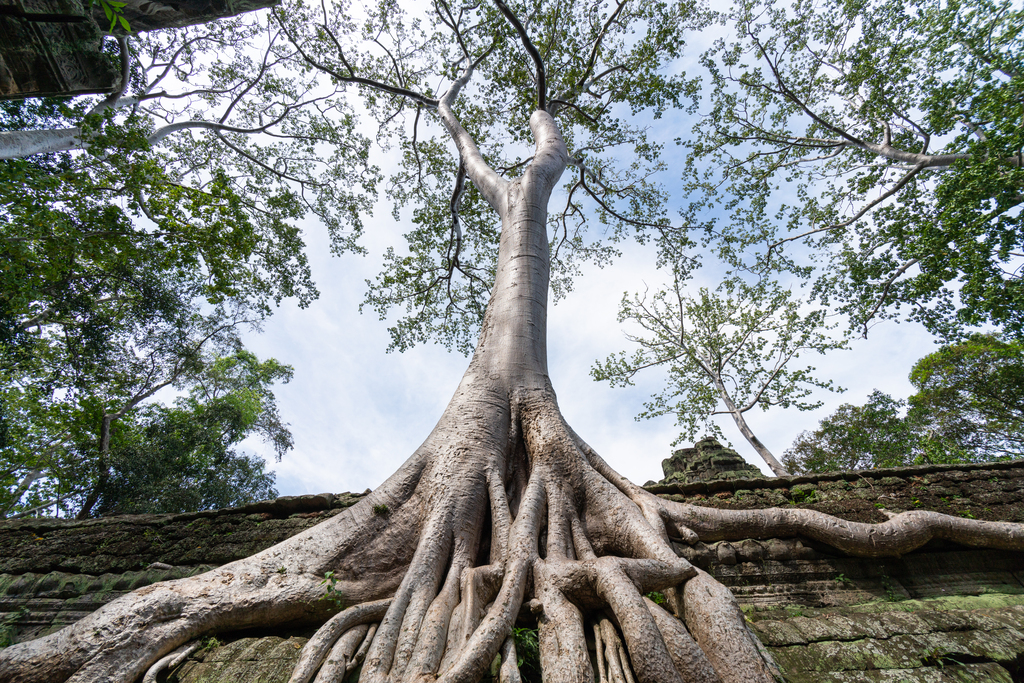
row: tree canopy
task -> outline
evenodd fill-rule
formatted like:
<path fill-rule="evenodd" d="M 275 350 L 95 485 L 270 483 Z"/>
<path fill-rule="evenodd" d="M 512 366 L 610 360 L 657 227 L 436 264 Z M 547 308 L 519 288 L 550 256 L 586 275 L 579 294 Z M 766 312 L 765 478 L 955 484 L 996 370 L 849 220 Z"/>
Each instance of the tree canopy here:
<path fill-rule="evenodd" d="M 851 329 L 864 332 L 880 318 L 907 315 L 950 339 L 978 325 L 992 324 L 1014 338 L 1022 335 L 1020 207 L 1024 185 L 1024 11 L 1008 0 L 874 0 L 824 3 L 799 0 L 788 4 L 745 0 L 722 15 L 728 34 L 701 58 L 710 75 L 706 112 L 685 143 L 691 155 L 683 187 L 691 199 L 683 213 L 688 221 L 708 224 L 708 245 L 737 268 L 784 269 L 812 281 L 815 294 L 848 316 Z"/>
<path fill-rule="evenodd" d="M 193 418 L 193 440 L 222 444 L 203 457 L 223 464 L 225 482 L 235 479 L 236 496 L 264 495 L 272 489 L 260 463 L 233 454 L 228 448 L 256 428 L 248 421 L 274 414 L 268 402 L 243 420 L 218 410 L 176 407 L 168 412 L 144 407 L 164 386 L 186 390 L 218 358 L 241 354 L 240 329 L 254 328 L 286 297 L 305 305 L 316 295 L 296 220 L 307 212 L 318 213 L 335 235 L 339 250 L 352 245 L 342 226 L 358 231 L 360 200 L 347 188 L 376 179 L 372 168 L 338 178 L 338 158 L 365 159 L 365 147 L 357 135 L 347 136 L 344 116 L 326 126 L 320 98 L 304 98 L 311 84 L 292 72 L 265 19 L 245 18 L 118 40 L 124 73 L 120 91 L 99 100 L 30 100 L 0 104 L 0 279 L 0 374 L 3 391 L 8 512 L 59 499 L 61 509 L 88 515 L 97 503 L 111 510 L 121 505 L 110 491 L 130 457 L 116 449 L 129 432 L 137 432 L 132 452 L 154 454 L 157 424 L 169 428 Z M 197 445 L 161 452 L 165 470 L 198 454 Z M 142 487 L 142 470 L 133 464 L 132 486 Z M 232 499 L 225 492 L 201 503 L 210 505 Z M 324 156 L 317 145 L 336 141 L 335 151 Z M 227 470 L 251 473 L 251 484 Z M 201 476 L 214 483 L 206 465 Z"/>
<path fill-rule="evenodd" d="M 797 471 L 814 472 L 926 464 L 978 462 L 1024 456 L 1024 394 L 1021 390 L 1024 368 L 1024 347 L 1017 341 L 1004 341 L 993 335 L 976 334 L 959 343 L 945 346 L 919 360 L 910 372 L 910 381 L 918 391 L 907 399 L 896 399 L 876 389 L 863 406 L 845 404 L 823 420 L 817 430 L 803 432 L 786 452 L 785 463 Z"/>
<path fill-rule="evenodd" d="M 271 359 L 262 363 L 249 352 L 242 351 L 213 359 L 195 379 L 187 395 L 176 400 L 173 407 L 147 403 L 127 424 L 122 423 L 117 443 L 111 451 L 111 473 L 97 496 L 96 514 L 154 513 L 224 508 L 276 497 L 273 473 L 265 472 L 262 458 L 237 452 L 233 447 L 250 436 L 259 436 L 272 445 L 279 458 L 292 447 L 292 436 L 279 415 L 270 385 L 277 381 L 289 381 L 292 370 Z"/>
<path fill-rule="evenodd" d="M 272 359 L 261 362 L 239 344 L 236 326 L 241 321 L 193 314 L 187 327 L 159 326 L 152 321 L 134 330 L 121 328 L 113 340 L 122 345 L 120 354 L 106 356 L 102 368 L 62 383 L 53 369 L 41 364 L 36 375 L 9 375 L 0 393 L 0 463 L 4 487 L 0 492 L 0 512 L 7 515 L 43 508 L 81 516 L 119 512 L 174 512 L 176 504 L 215 507 L 265 498 L 273 492 L 273 475 L 265 474 L 263 460 L 235 452 L 234 445 L 255 434 L 272 445 L 279 459 L 292 445 L 291 435 L 278 413 L 271 385 L 291 378 L 291 369 Z M 152 401 L 165 388 L 188 392 L 170 407 Z"/>

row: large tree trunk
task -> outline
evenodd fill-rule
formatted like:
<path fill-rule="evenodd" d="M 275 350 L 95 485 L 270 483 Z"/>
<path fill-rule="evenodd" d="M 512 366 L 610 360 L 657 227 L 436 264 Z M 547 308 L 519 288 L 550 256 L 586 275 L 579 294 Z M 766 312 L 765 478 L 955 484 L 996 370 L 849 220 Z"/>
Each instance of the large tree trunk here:
<path fill-rule="evenodd" d="M 673 553 L 669 538 L 691 543 L 699 539 L 805 534 L 861 554 L 899 554 L 937 537 L 1000 547 L 1024 548 L 1024 530 L 1020 526 L 949 518 L 929 513 L 908 513 L 882 525 L 853 524 L 804 510 L 733 512 L 691 507 L 658 499 L 618 475 L 570 429 L 561 416 L 546 370 L 546 316 L 549 258 L 545 228 L 547 199 L 566 162 L 565 146 L 551 117 L 540 111 L 530 121 L 538 144 L 533 163 L 521 179 L 505 184 L 466 169 L 501 215 L 502 231 L 496 280 L 475 353 L 455 394 L 431 435 L 399 470 L 361 502 L 316 527 L 256 555 L 198 576 L 149 586 L 122 597 L 61 632 L 0 651 L 0 679 L 7 681 L 134 681 L 167 654 L 206 633 L 282 623 L 323 623 L 302 653 L 291 681 L 323 680 L 350 669 L 366 653 L 360 681 L 477 683 L 497 654 L 502 653 L 502 681 L 518 681 L 512 627 L 522 609 L 538 622 L 545 682 L 580 683 L 634 680 L 644 683 L 680 683 L 684 680 L 766 683 L 774 677 L 757 648 L 729 591 Z M 327 572 L 333 572 L 335 594 L 348 608 L 335 615 L 322 583 Z M 676 617 L 642 597 L 652 590 L 665 591 Z M 598 648 L 592 659 L 585 637 L 593 632 Z"/>

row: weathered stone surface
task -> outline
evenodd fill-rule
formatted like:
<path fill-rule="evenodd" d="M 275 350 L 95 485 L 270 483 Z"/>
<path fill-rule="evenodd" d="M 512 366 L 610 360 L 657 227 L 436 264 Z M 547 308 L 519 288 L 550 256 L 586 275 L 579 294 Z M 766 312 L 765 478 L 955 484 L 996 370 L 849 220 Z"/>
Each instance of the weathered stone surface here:
<path fill-rule="evenodd" d="M 81 521 L 46 518 L 30 518 L 3 522 L 0 527 L 0 574 L 45 573 L 52 571 L 98 575 L 106 573 L 142 570 L 153 562 L 174 566 L 219 565 L 249 556 L 320 522 L 361 499 L 365 494 L 345 493 L 288 497 L 232 509 L 179 514 L 124 516 Z"/>
<path fill-rule="evenodd" d="M 883 611 L 866 612 L 868 605 L 825 611 L 810 610 L 787 619 L 753 620 L 752 627 L 785 672 L 788 681 L 878 681 L 1015 680 L 1010 672 L 1020 673 L 1020 662 L 1024 662 L 1024 605 L 982 609 L 951 609 L 951 605 L 970 606 L 987 603 L 983 598 L 888 603 Z M 983 678 L 942 678 L 957 666 L 965 667 L 958 675 L 975 675 Z M 1024 596 L 1006 596 L 1024 602 Z"/>
<path fill-rule="evenodd" d="M 88 11 L 80 0 L 0 0 L 5 11 L 0 16 L 0 99 L 113 92 L 120 82 L 120 67 L 116 56 L 102 52 L 102 31 L 94 22 L 85 20 Z M 69 19 L 61 22 L 32 20 L 33 15 L 57 15 Z"/>
<path fill-rule="evenodd" d="M 706 438 L 697 442 L 693 447 L 675 450 L 670 458 L 663 460 L 662 467 L 666 478 L 658 484 L 708 482 L 724 479 L 753 479 L 765 477 L 758 468 L 748 463 L 734 450 L 723 446 L 716 439 Z"/>
<path fill-rule="evenodd" d="M 1014 683 L 1008 671 L 997 664 L 986 663 L 984 664 L 950 664 L 939 668 L 895 669 L 871 671 L 841 672 L 822 673 L 818 672 L 811 673 L 801 672 L 786 676 L 789 683 L 982 683 Z"/>
<path fill-rule="evenodd" d="M 285 638 L 274 636 L 263 637 L 245 637 L 222 644 L 215 642 L 182 665 L 177 671 L 173 672 L 171 679 L 180 683 L 287 683 L 302 647 L 309 638 L 296 636 Z"/>
<path fill-rule="evenodd" d="M 193 575 L 234 560 L 245 558 L 314 525 L 360 500 L 366 493 L 288 497 L 234 509 L 179 514 L 115 517 L 81 521 L 46 518 L 32 518 L 0 522 L 0 643 L 4 637 L 23 640 L 41 636 L 68 625 L 123 594 L 151 583 Z"/>

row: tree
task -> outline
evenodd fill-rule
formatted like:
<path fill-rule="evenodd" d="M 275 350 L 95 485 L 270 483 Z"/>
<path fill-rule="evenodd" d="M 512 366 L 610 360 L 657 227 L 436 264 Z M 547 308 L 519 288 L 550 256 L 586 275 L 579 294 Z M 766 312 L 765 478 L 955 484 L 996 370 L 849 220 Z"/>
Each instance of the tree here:
<path fill-rule="evenodd" d="M 258 434 L 273 444 L 279 458 L 292 447 L 292 436 L 278 414 L 270 384 L 278 380 L 289 381 L 292 369 L 271 359 L 262 363 L 249 352 L 240 351 L 230 356 L 218 357 L 209 362 L 191 388 L 189 395 L 178 399 L 173 408 L 150 404 L 145 407 L 120 437 L 121 443 L 111 455 L 111 473 L 98 495 L 97 514 L 155 513 L 224 508 L 276 497 L 273 473 L 265 473 L 263 459 L 235 452 L 231 447 L 249 436 Z"/>
<path fill-rule="evenodd" d="M 348 189 L 375 181 L 375 170 L 365 167 L 364 146 L 343 115 L 326 126 L 331 90 L 307 98 L 310 82 L 287 72 L 292 65 L 277 33 L 254 17 L 118 41 L 123 67 L 121 90 L 96 103 L 51 99 L 4 103 L 0 109 L 0 145 L 7 159 L 0 162 L 0 374 L 9 438 L 5 452 L 9 510 L 46 502 L 35 494 L 50 485 L 55 497 L 88 516 L 107 480 L 110 431 L 162 388 L 183 382 L 204 367 L 204 345 L 231 354 L 239 350 L 234 327 L 258 324 L 283 298 L 296 297 L 303 306 L 316 296 L 296 220 L 308 211 L 321 214 L 335 232 L 338 251 L 352 246 L 343 226 L 359 231 L 358 209 L 366 205 Z M 324 142 L 338 143 L 322 163 L 311 151 Z M 191 137 L 196 130 L 212 132 L 213 146 Z M 337 160 L 350 159 L 346 178 L 337 177 Z M 218 50 L 226 62 L 209 59 Z M 93 493 L 78 496 L 88 483 Z"/>
<path fill-rule="evenodd" d="M 730 262 L 755 269 L 788 268 L 814 280 L 815 292 L 848 316 L 851 328 L 864 332 L 878 318 L 908 314 L 936 333 L 953 339 L 974 325 L 992 324 L 1016 339 L 1024 332 L 1021 301 L 1021 205 L 1024 182 L 1024 10 L 1008 0 L 874 0 L 778 3 L 754 0 L 739 2 L 726 16 L 732 31 L 702 58 L 711 75 L 707 114 L 694 129 L 685 186 L 695 199 L 683 212 L 689 222 L 704 220 L 717 250 Z"/>
<path fill-rule="evenodd" d="M 119 354 L 106 354 L 103 372 L 92 371 L 73 382 L 59 383 L 46 373 L 39 378 L 24 377 L 5 385 L 0 393 L 6 436 L 0 452 L 6 480 L 2 513 L 21 513 L 50 506 L 82 518 L 90 516 L 98 503 L 101 514 L 124 508 L 120 501 L 183 478 L 192 470 L 194 488 L 218 492 L 205 497 L 211 501 L 250 499 L 271 490 L 261 463 L 235 454 L 228 448 L 253 433 L 274 444 L 278 457 L 291 447 L 291 436 L 278 415 L 270 385 L 290 378 L 292 370 L 272 359 L 262 363 L 242 348 L 236 329 L 245 319 L 216 314 L 204 316 L 191 311 L 175 324 L 150 320 L 145 325 L 119 330 L 112 340 L 121 346 Z M 201 498 L 166 493 L 138 498 L 142 505 L 169 508 L 174 505 L 159 501 L 174 499 L 183 504 L 204 504 Z M 148 401 L 163 388 L 173 386 L 190 394 L 178 400 L 175 410 Z M 249 483 L 231 473 L 249 472 L 255 478 Z M 210 469 L 217 463 L 223 471 Z"/>
<path fill-rule="evenodd" d="M 814 388 L 834 389 L 831 382 L 814 379 L 812 366 L 796 369 L 788 366 L 803 353 L 810 351 L 820 353 L 846 345 L 829 337 L 823 310 L 804 310 L 804 303 L 774 282 L 761 280 L 751 285 L 737 278 L 724 281 L 716 294 L 702 287 L 694 298 L 684 292 L 684 281 L 677 269 L 672 289 L 623 300 L 619 319 L 635 321 L 645 330 L 645 336 L 626 335 L 628 339 L 642 347 L 630 357 L 620 352 L 592 370 L 595 379 L 611 381 L 613 385 L 629 385 L 634 374 L 653 366 L 668 366 L 667 387 L 649 402 L 639 417 L 648 418 L 673 413 L 684 430 L 673 446 L 683 440 L 693 441 L 700 433 L 722 434 L 712 416 L 723 413 L 731 416 L 743 436 L 778 476 L 788 476 L 786 469 L 756 436 L 743 416 L 755 407 L 766 410 L 773 406 L 812 410 L 822 404 L 805 400 Z"/>
<path fill-rule="evenodd" d="M 395 345 L 413 343 L 429 331 L 458 345 L 478 326 L 480 336 L 467 371 L 435 429 L 401 468 L 357 505 L 271 549 L 203 575 L 148 587 L 112 603 L 58 634 L 7 648 L 0 655 L 0 676 L 10 680 L 133 680 L 174 649 L 205 633 L 285 621 L 323 624 L 304 649 L 291 680 L 308 682 L 329 653 L 334 673 L 345 667 L 366 631 L 356 628 L 375 622 L 361 675 L 363 681 L 408 680 L 477 681 L 500 651 L 504 681 L 518 679 L 512 627 L 522 608 L 538 620 L 541 668 L 552 681 L 593 681 L 585 628 L 600 629 L 603 661 L 627 665 L 641 683 L 693 680 L 773 680 L 729 591 L 673 553 L 670 542 L 802 533 L 857 554 L 900 554 L 934 537 L 1000 547 L 1023 547 L 1020 526 L 910 512 L 879 526 L 845 523 L 808 510 L 732 511 L 697 508 L 660 499 L 620 477 L 562 420 L 547 372 L 545 328 L 551 267 L 565 265 L 565 249 L 588 247 L 580 232 L 585 207 L 624 230 L 628 226 L 656 239 L 671 230 L 660 214 L 662 194 L 647 175 L 658 165 L 657 149 L 623 113 L 660 112 L 674 105 L 688 84 L 660 70 L 679 55 L 681 28 L 705 20 L 685 5 L 624 2 L 606 7 L 585 3 L 449 5 L 439 0 L 424 17 L 409 17 L 391 2 L 367 7 L 361 17 L 347 5 L 290 8 L 276 14 L 307 64 L 365 99 L 367 112 L 383 125 L 381 136 L 404 152 L 394 196 L 417 203 L 409 253 L 392 252 L 372 294 L 373 304 L 408 306 L 409 317 L 395 327 Z M 561 214 L 548 215 L 548 202 L 567 165 L 574 168 Z M 686 626 L 642 595 L 662 589 Z M 322 599 L 325 579 L 346 609 Z M 555 224 L 561 236 L 551 250 L 546 231 Z M 631 155 L 623 167 L 614 163 L 622 145 Z"/>
<path fill-rule="evenodd" d="M 1021 434 L 1024 430 L 1024 395 L 1021 390 L 1024 373 L 1024 354 L 1019 342 L 1003 342 L 995 336 L 978 334 L 959 343 L 945 346 L 917 361 L 910 375 L 911 382 L 918 391 L 906 400 L 898 400 L 877 390 L 872 393 L 864 406 L 843 405 L 832 415 L 822 420 L 818 431 L 802 433 L 786 453 L 785 463 L 798 471 L 814 472 L 925 464 L 975 462 L 1021 457 L 1024 453 Z"/>
<path fill-rule="evenodd" d="M 1018 341 L 1004 341 L 993 335 L 976 334 L 959 343 L 945 346 L 918 361 L 911 372 L 910 379 L 918 392 L 909 398 L 909 415 L 932 442 L 951 444 L 951 450 L 970 454 L 971 459 L 983 461 L 1004 458 L 1021 457 L 1024 453 L 1024 349 Z"/>
<path fill-rule="evenodd" d="M 820 472 L 868 469 L 882 467 L 899 467 L 920 463 L 917 459 L 920 453 L 920 435 L 911 421 L 902 414 L 907 401 L 894 399 L 886 393 L 874 390 L 863 407 L 845 403 L 831 415 L 822 420 L 817 431 L 801 433 L 784 455 L 784 461 L 791 470 L 797 472 Z"/>

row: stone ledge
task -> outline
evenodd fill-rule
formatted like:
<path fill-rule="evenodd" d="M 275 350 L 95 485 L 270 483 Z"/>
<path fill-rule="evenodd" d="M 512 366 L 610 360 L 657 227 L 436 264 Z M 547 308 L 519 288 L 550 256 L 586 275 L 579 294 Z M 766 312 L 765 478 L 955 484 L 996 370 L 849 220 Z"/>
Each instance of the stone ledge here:
<path fill-rule="evenodd" d="M 181 513 L 121 515 L 81 520 L 44 517 L 29 517 L 16 519 L 0 520 L 0 525 L 6 530 L 51 531 L 75 528 L 99 527 L 122 524 L 127 521 L 135 525 L 156 526 L 234 515 L 267 514 L 277 517 L 285 517 L 297 514 L 347 508 L 356 503 L 371 491 L 360 493 L 344 493 L 338 494 L 326 493 L 295 496 L 285 496 L 272 500 L 256 502 L 237 507 Z"/>
<path fill-rule="evenodd" d="M 981 664 L 946 664 L 940 667 L 930 667 L 910 669 L 895 669 L 868 671 L 820 673 L 796 673 L 786 676 L 788 683 L 981 683 L 1015 683 L 1005 668 L 993 663 Z"/>
<path fill-rule="evenodd" d="M 656 494 L 680 494 L 684 495 L 705 494 L 712 494 L 725 491 L 733 492 L 744 489 L 768 489 L 789 488 L 804 484 L 817 484 L 822 482 L 841 481 L 851 482 L 864 479 L 881 479 L 887 477 L 906 478 L 944 472 L 959 472 L 968 473 L 983 470 L 1001 471 L 1010 470 L 1020 470 L 1016 477 L 1024 477 L 1024 459 L 966 464 L 938 465 L 925 465 L 896 468 L 883 468 L 770 478 L 719 480 L 686 484 L 656 484 L 643 486 L 647 490 Z"/>

